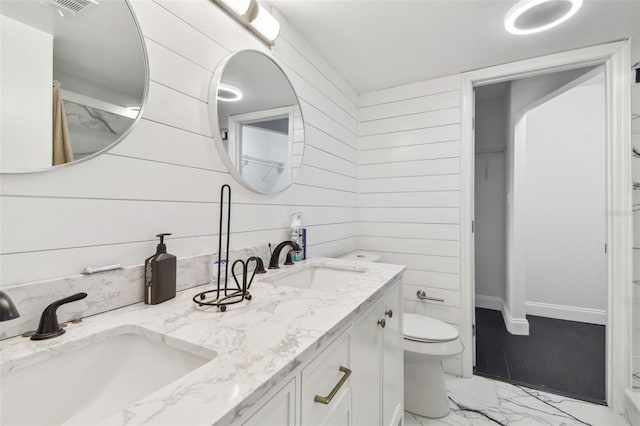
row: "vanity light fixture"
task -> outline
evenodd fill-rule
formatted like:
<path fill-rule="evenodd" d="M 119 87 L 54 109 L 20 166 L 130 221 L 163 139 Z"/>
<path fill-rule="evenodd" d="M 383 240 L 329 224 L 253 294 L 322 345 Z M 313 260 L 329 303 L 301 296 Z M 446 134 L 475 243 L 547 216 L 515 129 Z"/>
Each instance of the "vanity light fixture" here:
<path fill-rule="evenodd" d="M 280 25 L 276 18 L 267 11 L 265 7 L 254 2 L 257 7 L 257 11 L 250 22 L 250 26 L 267 40 L 271 45 L 278 36 L 280 31 Z"/>
<path fill-rule="evenodd" d="M 217 99 L 224 102 L 233 102 L 241 100 L 243 96 L 242 91 L 238 88 L 234 86 L 224 83 L 220 83 L 218 86 Z"/>
<path fill-rule="evenodd" d="M 280 25 L 276 18 L 262 5 L 255 0 L 213 0 L 218 4 L 226 11 L 237 20 L 246 26 L 268 44 L 273 45 L 275 40 L 278 36 L 280 31 Z"/>
<path fill-rule="evenodd" d="M 232 12 L 238 16 L 242 17 L 246 15 L 249 11 L 252 1 L 253 0 L 217 0 L 217 2 L 230 12 Z"/>
<path fill-rule="evenodd" d="M 583 0 L 520 0 L 506 14 L 504 20 L 505 29 L 510 33 L 518 35 L 523 35 L 541 32 L 557 26 L 571 18 L 582 6 Z"/>

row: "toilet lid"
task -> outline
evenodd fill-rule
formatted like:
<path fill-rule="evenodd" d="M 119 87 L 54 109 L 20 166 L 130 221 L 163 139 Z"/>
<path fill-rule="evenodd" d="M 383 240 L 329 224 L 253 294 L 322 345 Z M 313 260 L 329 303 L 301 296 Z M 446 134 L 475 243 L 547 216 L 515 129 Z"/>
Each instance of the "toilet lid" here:
<path fill-rule="evenodd" d="M 404 338 L 415 341 L 430 342 L 446 342 L 455 340 L 459 334 L 457 330 L 452 326 L 442 321 L 422 315 L 407 313 L 403 313 L 404 327 Z"/>

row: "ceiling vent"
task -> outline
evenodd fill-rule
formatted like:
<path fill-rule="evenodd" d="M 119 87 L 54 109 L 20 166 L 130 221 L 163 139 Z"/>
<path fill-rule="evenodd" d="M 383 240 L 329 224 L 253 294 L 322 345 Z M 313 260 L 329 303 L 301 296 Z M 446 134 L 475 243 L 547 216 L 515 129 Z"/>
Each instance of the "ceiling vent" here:
<path fill-rule="evenodd" d="M 98 6 L 98 2 L 95 0 L 48 0 L 48 4 L 52 7 L 62 16 L 68 18 L 75 18 L 86 13 L 90 10 L 94 9 Z"/>

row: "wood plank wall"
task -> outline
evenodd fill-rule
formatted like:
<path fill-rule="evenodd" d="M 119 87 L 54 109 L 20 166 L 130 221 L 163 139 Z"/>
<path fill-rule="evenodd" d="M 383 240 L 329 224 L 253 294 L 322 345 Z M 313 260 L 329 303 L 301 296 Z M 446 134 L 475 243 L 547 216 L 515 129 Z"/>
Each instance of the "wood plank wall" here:
<path fill-rule="evenodd" d="M 208 0 L 174 1 L 132 0 L 131 4 L 142 29 L 150 63 L 150 88 L 142 119 L 127 138 L 107 153 L 89 161 L 54 171 L 17 175 L 3 175 L 0 190 L 0 224 L 2 231 L 0 245 L 1 287 L 79 273 L 84 267 L 120 263 L 124 265 L 140 264 L 155 251 L 155 234 L 166 231 L 173 234 L 168 243 L 169 251 L 180 257 L 215 251 L 217 244 L 219 187 L 226 182 L 233 187 L 232 247 L 238 248 L 279 242 L 287 236 L 291 213 L 301 210 L 308 232 L 309 256 L 332 256 L 356 249 L 356 235 L 358 98 L 356 94 L 318 54 L 279 16 L 283 29 L 272 53 L 288 74 L 299 96 L 306 127 L 306 145 L 303 163 L 296 183 L 281 194 L 270 196 L 253 194 L 235 182 L 226 170 L 215 148 L 209 123 L 207 102 L 211 77 L 219 62 L 232 52 L 243 49 L 270 50 L 251 33 Z"/>
<path fill-rule="evenodd" d="M 403 290 L 405 311 L 429 315 L 456 325 L 461 323 L 460 296 L 460 189 L 461 185 L 460 166 L 460 75 L 454 75 L 360 95 L 359 139 L 358 234 L 358 248 L 379 253 L 383 262 L 403 264 L 409 266 L 404 277 Z M 454 373 L 462 372 L 459 358 L 446 363 L 447 370 Z M 419 289 L 429 296 L 443 301 L 417 300 L 416 293 Z"/>
<path fill-rule="evenodd" d="M 633 206 L 633 280 L 640 281 L 640 189 L 633 191 L 633 196 L 632 200 Z M 640 83 L 635 83 L 635 74 L 632 70 L 631 94 L 632 130 L 631 128 L 633 146 L 640 146 L 640 112 Z M 640 373 L 640 328 L 634 326 L 633 339 L 632 363 L 633 381 L 634 387 L 640 387 L 640 379 L 636 378 L 636 373 Z M 634 324 L 640 324 L 640 285 L 633 285 L 634 291 L 634 297 L 633 310 Z M 632 38 L 631 61 L 632 65 L 640 62 L 640 32 L 636 37 Z M 640 169 L 640 160 L 634 159 L 632 165 L 635 177 L 640 174 L 636 171 Z"/>

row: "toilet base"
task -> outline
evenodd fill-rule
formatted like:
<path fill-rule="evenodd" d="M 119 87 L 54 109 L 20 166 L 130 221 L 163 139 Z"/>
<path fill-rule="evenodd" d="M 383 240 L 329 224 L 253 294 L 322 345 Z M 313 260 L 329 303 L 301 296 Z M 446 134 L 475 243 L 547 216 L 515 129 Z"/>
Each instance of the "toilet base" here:
<path fill-rule="evenodd" d="M 432 418 L 438 418 L 446 416 L 450 410 L 448 398 L 444 378 L 444 372 L 441 359 L 432 359 L 428 355 L 420 354 L 404 350 L 404 408 L 409 412 L 420 416 Z"/>

